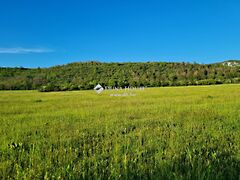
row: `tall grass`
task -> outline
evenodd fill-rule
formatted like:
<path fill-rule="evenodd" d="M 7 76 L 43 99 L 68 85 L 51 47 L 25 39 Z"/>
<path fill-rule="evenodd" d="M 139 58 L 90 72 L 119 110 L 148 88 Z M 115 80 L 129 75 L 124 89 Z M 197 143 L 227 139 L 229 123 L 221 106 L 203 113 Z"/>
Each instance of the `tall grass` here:
<path fill-rule="evenodd" d="M 240 179 L 240 85 L 224 85 L 219 86 L 155 88 L 150 88 L 143 91 L 136 91 L 136 96 L 114 97 L 109 96 L 114 91 L 105 91 L 99 95 L 92 91 L 58 92 L 46 93 L 41 93 L 34 91 L 0 91 L 0 179 L 139 179 Z"/>

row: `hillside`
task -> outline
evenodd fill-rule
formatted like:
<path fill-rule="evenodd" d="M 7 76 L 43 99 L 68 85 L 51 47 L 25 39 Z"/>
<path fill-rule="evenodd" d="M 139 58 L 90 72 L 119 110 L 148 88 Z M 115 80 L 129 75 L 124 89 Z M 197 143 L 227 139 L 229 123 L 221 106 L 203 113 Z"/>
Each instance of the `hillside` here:
<path fill-rule="evenodd" d="M 156 62 L 132 63 L 105 63 L 90 61 L 92 62 L 80 62 L 47 68 L 37 68 L 33 69 L 23 68 L 0 68 L 0 90 L 13 90 L 38 89 L 42 91 L 76 90 L 79 89 L 91 89 L 98 83 L 104 86 L 118 87 L 133 86 L 145 86 L 149 87 L 172 86 L 201 85 L 236 83 L 240 83 L 240 66 L 237 65 L 231 66 L 226 62 L 234 62 L 232 61 L 225 61 L 221 63 L 209 64 L 176 63 Z M 238 63 L 240 61 L 233 61 Z"/>
<path fill-rule="evenodd" d="M 240 66 L 240 60 L 227 60 L 229 61 L 224 61 L 222 64 L 226 66 L 231 66 L 232 67 L 236 66 Z"/>

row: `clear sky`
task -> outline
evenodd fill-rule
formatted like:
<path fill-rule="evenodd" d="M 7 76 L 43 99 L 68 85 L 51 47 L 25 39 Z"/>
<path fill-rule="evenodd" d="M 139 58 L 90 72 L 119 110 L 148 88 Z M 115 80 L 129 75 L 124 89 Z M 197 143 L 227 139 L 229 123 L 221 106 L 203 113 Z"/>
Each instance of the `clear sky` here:
<path fill-rule="evenodd" d="M 94 60 L 105 62 L 154 61 L 183 61 L 203 63 L 208 63 L 230 59 L 240 59 L 240 0 L 121 0 L 0 0 L 0 66 L 4 66 L 45 67 L 79 61 Z"/>

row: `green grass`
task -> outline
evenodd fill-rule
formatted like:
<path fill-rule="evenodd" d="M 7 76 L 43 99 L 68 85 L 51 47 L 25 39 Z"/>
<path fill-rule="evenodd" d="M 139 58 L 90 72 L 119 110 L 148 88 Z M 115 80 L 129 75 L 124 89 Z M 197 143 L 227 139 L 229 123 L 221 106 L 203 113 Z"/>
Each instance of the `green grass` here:
<path fill-rule="evenodd" d="M 150 88 L 143 91 L 135 90 L 136 96 L 118 97 L 110 97 L 110 93 L 119 93 L 122 91 L 105 91 L 99 95 L 92 91 L 57 92 L 43 93 L 32 91 L 0 91 L 0 179 L 108 179 L 240 179 L 240 85 L 222 85 L 220 86 L 183 87 L 155 88 Z"/>

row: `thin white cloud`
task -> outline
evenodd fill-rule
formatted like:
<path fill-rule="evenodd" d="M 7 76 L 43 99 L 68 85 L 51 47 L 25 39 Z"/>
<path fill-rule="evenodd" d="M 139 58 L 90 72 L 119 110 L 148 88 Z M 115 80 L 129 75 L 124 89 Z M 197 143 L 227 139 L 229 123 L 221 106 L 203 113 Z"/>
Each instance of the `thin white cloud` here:
<path fill-rule="evenodd" d="M 37 53 L 44 53 L 53 52 L 53 50 L 44 48 L 27 48 L 18 47 L 14 48 L 0 48 L 0 54 L 22 54 Z"/>

